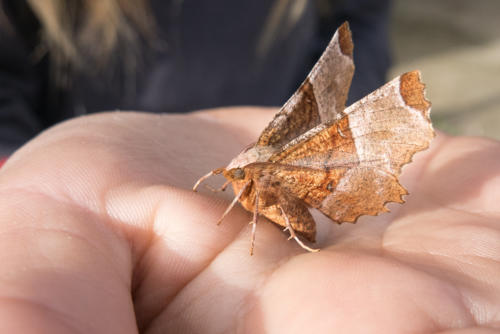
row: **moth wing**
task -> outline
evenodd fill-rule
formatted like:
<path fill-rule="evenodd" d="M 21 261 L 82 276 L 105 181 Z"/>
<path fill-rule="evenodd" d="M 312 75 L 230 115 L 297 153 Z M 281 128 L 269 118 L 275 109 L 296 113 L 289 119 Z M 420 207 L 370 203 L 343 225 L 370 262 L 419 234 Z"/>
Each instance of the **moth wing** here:
<path fill-rule="evenodd" d="M 387 210 L 384 205 L 388 202 L 403 202 L 402 196 L 408 192 L 397 182 L 402 166 L 410 162 L 416 152 L 426 149 L 435 135 L 430 120 L 430 103 L 424 98 L 424 86 L 420 80 L 420 73 L 414 70 L 395 79 L 346 109 L 346 116 L 338 121 L 320 125 L 288 144 L 279 152 L 270 157 L 269 162 L 289 166 L 284 171 L 287 188 L 308 204 L 318 209 L 335 221 L 340 222 L 354 222 L 360 215 L 367 214 L 373 215 Z"/>
<path fill-rule="evenodd" d="M 319 124 L 335 119 L 342 118 L 354 70 L 354 65 L 352 56 L 353 48 L 351 33 L 347 21 L 338 28 L 324 52 L 303 83 L 275 116 L 260 136 L 256 144 L 258 146 L 271 146 L 280 147 Z"/>
<path fill-rule="evenodd" d="M 381 212 L 389 211 L 385 207 L 386 202 L 404 202 L 402 198 L 407 192 L 399 183 L 396 176 L 377 168 L 359 166 L 354 168 L 340 167 L 327 170 L 322 170 L 296 166 L 276 165 L 272 178 L 272 182 L 279 185 L 281 191 L 294 197 L 296 202 L 300 203 L 299 199 L 310 206 L 319 210 L 337 223 L 348 222 L 355 222 L 360 215 L 375 215 Z"/>
<path fill-rule="evenodd" d="M 319 169 L 325 169 L 341 167 L 369 167 L 378 168 L 395 175 L 399 175 L 403 165 L 410 162 L 412 157 L 416 152 L 426 149 L 434 137 L 434 133 L 430 119 L 430 102 L 425 99 L 424 92 L 425 85 L 421 82 L 419 71 L 413 71 L 396 78 L 349 107 L 345 111 L 346 115 L 339 120 L 320 125 L 292 141 L 270 157 L 268 162 Z"/>

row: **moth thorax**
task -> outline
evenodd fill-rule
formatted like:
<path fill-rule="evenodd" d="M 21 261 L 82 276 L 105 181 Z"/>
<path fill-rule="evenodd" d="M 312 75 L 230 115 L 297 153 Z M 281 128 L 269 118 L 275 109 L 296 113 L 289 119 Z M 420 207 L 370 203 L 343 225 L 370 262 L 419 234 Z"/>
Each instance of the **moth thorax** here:
<path fill-rule="evenodd" d="M 268 161 L 271 156 L 276 150 L 271 147 L 265 146 L 255 146 L 248 149 L 246 149 L 230 162 L 226 169 L 229 170 L 237 168 L 242 168 L 252 163 L 259 162 L 264 162 Z"/>

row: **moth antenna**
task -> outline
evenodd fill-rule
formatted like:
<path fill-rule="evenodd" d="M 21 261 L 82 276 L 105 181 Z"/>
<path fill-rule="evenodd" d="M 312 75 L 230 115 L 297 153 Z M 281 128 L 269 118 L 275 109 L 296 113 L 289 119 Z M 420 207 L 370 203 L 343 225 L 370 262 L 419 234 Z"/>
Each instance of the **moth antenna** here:
<path fill-rule="evenodd" d="M 207 179 L 213 175 L 216 175 L 222 173 L 223 169 L 224 168 L 220 168 L 213 170 L 208 173 L 200 178 L 195 184 L 192 189 L 195 193 L 196 192 L 198 187 L 203 181 Z"/>
<path fill-rule="evenodd" d="M 256 227 L 258 218 L 258 212 L 259 194 L 259 190 L 257 189 L 256 191 L 253 218 L 251 222 L 252 226 L 251 241 L 250 254 L 252 257 L 253 253 L 255 242 Z"/>
<path fill-rule="evenodd" d="M 222 221 L 225 217 L 231 210 L 243 194 L 246 189 L 251 182 L 251 180 L 249 180 L 241 189 L 240 191 L 227 208 L 219 220 L 218 219 L 217 225 L 220 225 Z"/>
<path fill-rule="evenodd" d="M 319 252 L 320 250 L 321 249 L 316 249 L 309 247 L 302 242 L 295 233 L 292 227 L 288 217 L 281 206 L 279 206 L 283 216 L 284 216 L 286 222 L 286 226 L 285 230 L 288 230 L 290 233 L 290 238 L 287 239 L 289 240 L 293 238 L 303 249 L 304 249 L 310 252 Z"/>

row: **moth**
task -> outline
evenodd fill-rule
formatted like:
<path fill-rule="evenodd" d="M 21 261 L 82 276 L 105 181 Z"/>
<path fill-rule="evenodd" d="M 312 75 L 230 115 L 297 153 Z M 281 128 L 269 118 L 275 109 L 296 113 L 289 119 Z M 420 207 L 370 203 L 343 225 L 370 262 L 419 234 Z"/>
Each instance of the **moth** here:
<path fill-rule="evenodd" d="M 403 165 L 409 163 L 416 152 L 426 149 L 434 136 L 430 115 L 430 103 L 424 96 L 424 87 L 418 71 L 408 72 L 396 78 L 349 107 L 345 107 L 349 89 L 354 72 L 353 45 L 350 29 L 346 21 L 335 33 L 330 43 L 303 83 L 279 111 L 261 134 L 257 141 L 234 158 L 226 167 L 215 169 L 199 179 L 193 187 L 194 192 L 202 181 L 213 175 L 222 174 L 227 180 L 221 191 L 231 182 L 236 196 L 219 220 L 219 224 L 238 201 L 246 210 L 253 212 L 251 246 L 251 255 L 254 247 L 256 226 L 260 214 L 286 229 L 301 247 L 309 251 L 317 251 L 304 243 L 298 236 L 315 243 L 316 225 L 308 208 L 315 208 L 337 223 L 349 222 L 354 224 L 361 215 L 375 215 L 389 211 L 385 205 L 389 202 L 405 203 L 403 197 L 409 192 L 397 181 Z"/>

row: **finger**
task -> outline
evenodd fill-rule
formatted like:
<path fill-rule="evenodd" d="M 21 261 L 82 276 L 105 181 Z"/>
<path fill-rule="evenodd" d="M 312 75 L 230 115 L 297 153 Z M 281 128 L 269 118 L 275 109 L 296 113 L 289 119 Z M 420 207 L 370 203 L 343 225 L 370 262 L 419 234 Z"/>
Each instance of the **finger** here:
<path fill-rule="evenodd" d="M 34 332 L 49 333 L 107 333 L 111 332 L 136 333 L 133 305 L 130 296 L 130 274 L 132 267 L 130 253 L 127 243 L 96 215 L 87 209 L 72 203 L 59 201 L 36 190 L 5 188 L 0 191 L 0 274 L 0 330 L 6 333 L 30 333 Z"/>

